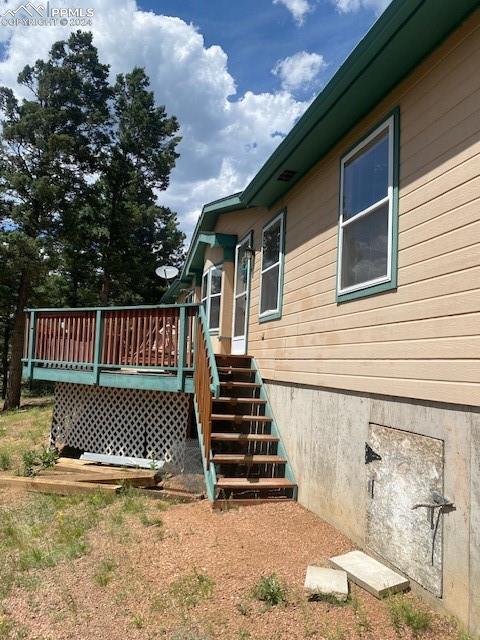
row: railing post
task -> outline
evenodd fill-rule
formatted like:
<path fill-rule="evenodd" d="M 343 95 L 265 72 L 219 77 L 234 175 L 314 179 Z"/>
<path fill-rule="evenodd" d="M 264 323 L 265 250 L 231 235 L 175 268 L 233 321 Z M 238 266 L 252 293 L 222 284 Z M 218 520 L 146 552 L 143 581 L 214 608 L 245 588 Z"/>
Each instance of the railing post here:
<path fill-rule="evenodd" d="M 103 338 L 103 314 L 102 310 L 98 309 L 96 311 L 95 334 L 94 356 L 93 379 L 93 384 L 98 386 L 100 375 L 100 366 L 102 358 Z"/>
<path fill-rule="evenodd" d="M 179 312 L 179 331 L 178 350 L 179 348 L 177 367 L 177 390 L 182 391 L 184 387 L 184 379 L 185 371 L 184 373 L 186 348 L 186 308 L 182 306 Z"/>
<path fill-rule="evenodd" d="M 34 349 L 36 333 L 36 329 L 35 325 L 36 319 L 36 315 L 35 311 L 30 311 L 30 317 L 28 343 L 27 367 L 27 371 L 28 379 L 31 380 L 33 379 L 33 367 Z"/>

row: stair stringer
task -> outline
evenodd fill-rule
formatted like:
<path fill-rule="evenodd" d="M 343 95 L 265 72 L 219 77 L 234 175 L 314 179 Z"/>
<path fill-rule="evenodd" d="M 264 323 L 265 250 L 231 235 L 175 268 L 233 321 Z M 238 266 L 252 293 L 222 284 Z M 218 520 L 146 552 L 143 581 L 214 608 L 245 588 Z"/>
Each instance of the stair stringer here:
<path fill-rule="evenodd" d="M 277 447 L 277 454 L 285 458 L 285 478 L 295 484 L 295 488 L 293 491 L 293 499 L 297 501 L 298 495 L 298 487 L 292 467 L 279 429 L 275 419 L 265 387 L 256 362 L 256 360 L 253 356 L 251 359 L 252 366 L 255 372 L 255 382 L 260 385 L 259 397 L 266 402 L 265 407 L 265 415 L 271 419 L 271 434 L 279 439 Z"/>
<path fill-rule="evenodd" d="M 216 475 L 215 466 L 212 460 L 212 451 L 209 452 L 209 463 L 207 466 L 207 458 L 205 450 L 203 434 L 198 407 L 196 395 L 194 395 L 194 406 L 198 439 L 201 451 L 202 460 L 202 464 L 204 475 L 207 492 L 207 496 L 210 502 L 215 502 L 215 488 L 217 480 Z"/>

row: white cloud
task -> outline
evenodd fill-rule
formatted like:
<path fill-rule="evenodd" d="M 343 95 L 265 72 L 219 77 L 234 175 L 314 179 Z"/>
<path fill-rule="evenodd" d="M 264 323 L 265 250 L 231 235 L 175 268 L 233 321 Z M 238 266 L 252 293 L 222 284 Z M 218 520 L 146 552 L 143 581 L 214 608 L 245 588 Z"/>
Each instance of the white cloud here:
<path fill-rule="evenodd" d="M 361 9 L 371 9 L 377 14 L 382 13 L 392 0 L 332 0 L 339 12 L 344 13 L 355 12 Z"/>
<path fill-rule="evenodd" d="M 220 46 L 206 47 L 202 36 L 195 26 L 175 17 L 169 17 L 139 10 L 134 0 L 77 0 L 75 6 L 94 7 L 95 13 L 91 30 L 102 61 L 110 63 L 112 75 L 130 70 L 134 65 L 145 66 L 158 102 L 165 105 L 168 113 L 176 115 L 180 121 L 183 140 L 179 146 L 180 158 L 172 174 L 170 188 L 159 196 L 159 201 L 178 211 L 185 231 L 191 230 L 204 203 L 244 188 L 262 164 L 280 142 L 279 133 L 285 134 L 308 106 L 307 102 L 298 101 L 287 91 L 255 94 L 248 91 L 243 95 L 237 95 L 234 79 L 229 72 L 227 55 Z M 0 36 L 8 45 L 6 56 L 0 63 L 0 83 L 15 88 L 18 71 L 26 64 L 46 55 L 52 43 L 68 35 L 70 29 L 61 27 L 3 27 Z M 58 0 L 54 6 L 71 6 L 70 0 Z M 5 8 L 15 7 L 18 0 L 9 0 Z"/>
<path fill-rule="evenodd" d="M 309 0 L 273 0 L 273 4 L 283 4 L 291 13 L 297 25 L 301 26 L 304 22 L 305 16 L 313 10 Z"/>
<path fill-rule="evenodd" d="M 301 51 L 291 56 L 279 61 L 272 70 L 272 73 L 280 78 L 282 84 L 282 88 L 287 91 L 294 91 L 298 89 L 310 87 L 319 74 L 327 65 L 322 55 L 315 53 L 309 53 L 305 51 Z"/>

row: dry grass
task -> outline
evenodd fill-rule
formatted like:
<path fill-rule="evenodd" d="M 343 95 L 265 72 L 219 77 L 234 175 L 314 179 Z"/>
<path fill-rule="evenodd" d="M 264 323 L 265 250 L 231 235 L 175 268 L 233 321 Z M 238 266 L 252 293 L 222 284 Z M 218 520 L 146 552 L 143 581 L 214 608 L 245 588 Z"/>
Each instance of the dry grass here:
<path fill-rule="evenodd" d="M 170 506 L 143 498 L 133 489 L 120 496 L 58 497 L 0 491 L 0 640 L 124 640 L 297 640 L 308 638 L 319 640 L 411 640 L 417 636 L 426 640 L 464 640 L 456 624 L 427 610 L 411 594 L 380 602 L 358 588 L 353 588 L 349 602 L 341 607 L 332 602 L 310 602 L 305 598 L 302 587 L 307 564 L 326 564 L 328 556 L 351 550 L 351 543 L 326 523 L 295 504 L 269 505 L 236 509 L 225 513 L 213 512 L 207 503 Z M 7 445 L 14 465 L 21 464 L 22 452 L 45 444 L 50 417 L 50 407 L 41 407 L 0 417 L 0 451 Z"/>

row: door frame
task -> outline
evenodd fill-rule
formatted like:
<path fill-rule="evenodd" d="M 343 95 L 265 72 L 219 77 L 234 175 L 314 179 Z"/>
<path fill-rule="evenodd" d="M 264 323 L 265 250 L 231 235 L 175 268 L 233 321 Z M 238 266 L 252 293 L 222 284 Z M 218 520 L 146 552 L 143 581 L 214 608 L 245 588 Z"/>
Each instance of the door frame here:
<path fill-rule="evenodd" d="M 251 290 L 251 279 L 253 268 L 253 257 L 251 254 L 248 259 L 248 272 L 245 293 L 237 295 L 236 291 L 237 281 L 237 269 L 238 255 L 240 247 L 246 243 L 249 247 L 253 247 L 253 230 L 250 230 L 237 244 L 235 248 L 234 275 L 234 281 L 232 307 L 232 326 L 231 349 L 231 354 L 242 355 L 247 354 L 248 340 L 249 317 Z M 244 345 L 242 351 L 234 351 L 235 329 L 236 300 L 246 294 L 245 309 L 245 315 L 244 332 L 243 336 L 238 336 L 237 340 L 243 337 Z"/>

